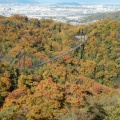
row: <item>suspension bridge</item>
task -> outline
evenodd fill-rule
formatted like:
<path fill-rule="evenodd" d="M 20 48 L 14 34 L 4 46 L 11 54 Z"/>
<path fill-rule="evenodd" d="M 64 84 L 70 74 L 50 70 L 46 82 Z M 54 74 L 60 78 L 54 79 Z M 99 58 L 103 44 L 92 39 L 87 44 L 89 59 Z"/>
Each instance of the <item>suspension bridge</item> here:
<path fill-rule="evenodd" d="M 42 66 L 46 64 L 54 61 L 63 57 L 64 56 L 65 56 L 79 48 L 82 49 L 84 49 L 84 46 L 87 40 L 87 36 L 83 33 L 83 30 L 82 33 L 79 35 L 77 35 L 73 36 L 74 43 L 74 47 L 73 45 L 70 49 L 63 53 L 59 55 L 55 56 L 48 60 L 44 62 L 45 61 L 41 62 L 42 61 L 37 62 L 37 64 L 33 65 L 35 64 L 31 65 L 33 66 L 27 67 L 28 69 L 32 69 L 37 67 Z M 10 60 L 9 63 L 13 65 L 13 61 L 16 59 L 18 59 L 18 64 L 19 62 L 19 58 L 22 54 L 23 56 L 23 62 L 24 60 L 23 69 L 24 71 L 26 69 L 26 65 L 25 66 L 26 61 L 25 57 L 26 58 L 25 50 L 23 47 L 23 50 L 18 52 L 15 57 Z M 3 63 L 6 57 L 7 59 L 7 54 L 5 58 L 4 56 L 1 60 Z M 78 42 L 76 46 L 76 40 Z"/>

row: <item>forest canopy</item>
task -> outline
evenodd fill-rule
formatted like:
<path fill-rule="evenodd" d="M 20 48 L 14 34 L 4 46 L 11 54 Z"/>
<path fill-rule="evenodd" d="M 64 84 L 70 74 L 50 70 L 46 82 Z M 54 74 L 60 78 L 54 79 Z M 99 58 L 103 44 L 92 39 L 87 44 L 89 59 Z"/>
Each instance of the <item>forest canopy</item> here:
<path fill-rule="evenodd" d="M 0 16 L 0 120 L 21 120 L 19 119 L 27 120 L 70 120 L 68 119 L 77 120 L 111 120 L 115 118 L 115 120 L 119 120 L 120 108 L 120 38 L 120 22 L 115 20 L 106 19 L 93 23 L 86 25 L 81 25 L 73 26 L 69 24 L 54 21 L 50 19 L 43 19 L 39 20 L 34 18 L 29 19 L 25 16 L 18 15 L 14 15 L 10 17 L 6 17 Z M 42 66 L 39 66 L 40 63 L 43 63 L 74 48 L 76 46 L 81 43 L 81 38 L 77 40 L 75 36 L 82 36 L 82 38 L 87 40 L 83 46 L 81 46 L 68 54 L 54 61 L 48 63 Z M 85 34 L 80 34 L 82 30 Z"/>

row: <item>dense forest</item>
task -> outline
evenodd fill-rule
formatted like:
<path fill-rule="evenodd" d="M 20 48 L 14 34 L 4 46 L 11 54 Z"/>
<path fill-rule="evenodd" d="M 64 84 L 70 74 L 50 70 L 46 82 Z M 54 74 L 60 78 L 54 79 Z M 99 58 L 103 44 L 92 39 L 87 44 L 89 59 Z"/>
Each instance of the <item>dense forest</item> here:
<path fill-rule="evenodd" d="M 92 22 L 98 20 L 96 21 L 101 20 L 108 18 L 106 19 L 119 20 L 120 20 L 120 11 L 115 12 L 101 13 L 93 14 L 84 18 L 81 20 L 79 21 L 84 23 L 89 22 L 87 23 Z"/>
<path fill-rule="evenodd" d="M 54 21 L 50 19 L 29 19 L 25 16 L 18 15 L 14 15 L 10 17 L 6 17 L 0 16 L 0 120 L 69 120 L 120 120 L 120 21 L 118 21 L 107 19 L 103 20 L 87 25 L 81 25 L 73 26 L 69 24 Z M 84 31 L 87 40 L 83 47 L 81 46 L 68 54 L 56 60 L 41 66 L 39 66 L 40 64 L 66 52 L 78 44 L 80 44 L 79 40 L 75 38 L 75 36 L 82 35 L 80 31 Z"/>

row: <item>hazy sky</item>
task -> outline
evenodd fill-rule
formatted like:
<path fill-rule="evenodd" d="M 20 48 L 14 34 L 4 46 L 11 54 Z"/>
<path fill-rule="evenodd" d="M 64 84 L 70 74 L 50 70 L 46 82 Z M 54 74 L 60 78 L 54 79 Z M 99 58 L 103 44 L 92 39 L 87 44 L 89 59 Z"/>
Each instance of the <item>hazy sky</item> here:
<path fill-rule="evenodd" d="M 38 1 L 43 3 L 47 2 L 48 3 L 54 3 L 67 2 L 72 2 L 85 3 L 119 3 L 120 5 L 120 0 L 4 0 L 0 0 L 0 3 L 29 3 L 34 2 L 35 4 L 35 1 Z"/>
<path fill-rule="evenodd" d="M 84 3 L 82 2 L 89 3 L 120 3 L 120 0 L 39 0 L 37 1 L 44 2 L 81 2 Z"/>

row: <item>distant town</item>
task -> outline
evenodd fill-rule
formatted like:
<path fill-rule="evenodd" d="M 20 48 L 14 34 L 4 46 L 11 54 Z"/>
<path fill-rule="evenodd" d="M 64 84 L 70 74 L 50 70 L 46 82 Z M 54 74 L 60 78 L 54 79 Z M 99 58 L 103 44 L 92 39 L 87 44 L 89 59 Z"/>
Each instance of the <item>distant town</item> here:
<path fill-rule="evenodd" d="M 54 20 L 76 25 L 79 24 L 81 24 L 81 20 L 86 17 L 96 13 L 102 13 L 113 12 L 120 11 L 120 5 L 88 5 L 84 4 L 80 5 L 74 5 L 61 4 L 63 5 L 55 4 L 40 4 L 36 5 L 24 4 L 19 5 L 13 4 L 0 4 L 0 15 L 5 16 L 10 16 L 15 14 L 19 14 L 24 15 L 29 17 L 27 18 L 36 18 L 40 19 L 42 18 L 46 19 L 49 18 Z M 95 22 L 94 20 L 93 22 Z"/>

